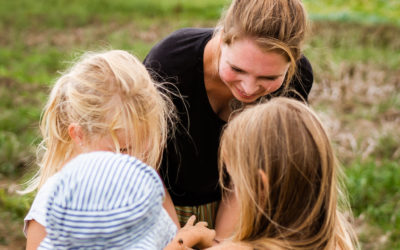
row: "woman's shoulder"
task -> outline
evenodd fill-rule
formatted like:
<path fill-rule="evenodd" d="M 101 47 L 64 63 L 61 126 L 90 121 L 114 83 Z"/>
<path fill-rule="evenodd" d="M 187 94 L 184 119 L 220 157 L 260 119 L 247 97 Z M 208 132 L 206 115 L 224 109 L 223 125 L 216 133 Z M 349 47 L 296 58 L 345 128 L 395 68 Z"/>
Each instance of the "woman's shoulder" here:
<path fill-rule="evenodd" d="M 189 45 L 201 43 L 203 39 L 208 40 L 211 38 L 213 33 L 214 29 L 210 28 L 182 28 L 173 32 L 169 35 L 160 41 L 155 47 L 155 48 L 160 47 L 171 45 L 176 47 L 177 46 L 187 46 Z"/>
<path fill-rule="evenodd" d="M 165 38 L 189 38 L 193 36 L 196 38 L 203 37 L 212 36 L 214 29 L 212 28 L 194 28 L 188 27 L 186 28 L 182 28 L 177 30 L 173 32 L 168 36 Z"/>
<path fill-rule="evenodd" d="M 199 46 L 210 39 L 211 39 L 213 33 L 213 29 L 207 28 L 184 28 L 177 30 L 172 33 L 163 39 L 154 46 L 145 60 L 146 61 L 149 56 L 153 56 L 159 54 L 163 54 L 161 53 L 172 55 L 177 54 L 181 54 L 186 51 L 191 50 L 200 49 Z"/>
<path fill-rule="evenodd" d="M 293 78 L 290 83 L 290 92 L 286 95 L 289 97 L 293 97 L 301 101 L 308 101 L 308 96 L 312 88 L 314 80 L 313 71 L 312 67 L 310 62 L 306 56 L 302 55 L 300 59 L 296 62 L 296 74 Z M 274 93 L 274 96 L 277 96 L 281 94 L 283 90 L 283 86 L 279 90 Z"/>
<path fill-rule="evenodd" d="M 178 69 L 182 70 L 182 67 L 187 68 L 196 63 L 198 58 L 202 58 L 206 44 L 211 38 L 214 30 L 210 28 L 182 28 L 170 34 L 155 45 L 150 51 L 144 60 L 145 67 L 158 71 L 163 71 L 168 74 L 170 70 Z"/>

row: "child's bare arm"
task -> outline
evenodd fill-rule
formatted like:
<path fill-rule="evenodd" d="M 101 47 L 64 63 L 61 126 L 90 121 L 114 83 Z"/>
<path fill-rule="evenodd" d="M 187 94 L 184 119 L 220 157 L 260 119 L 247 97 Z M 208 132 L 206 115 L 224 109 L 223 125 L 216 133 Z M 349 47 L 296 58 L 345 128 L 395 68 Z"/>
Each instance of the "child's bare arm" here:
<path fill-rule="evenodd" d="M 34 220 L 30 220 L 27 226 L 27 231 L 26 233 L 27 237 L 26 250 L 30 250 L 37 249 L 41 242 L 45 237 L 46 235 L 46 231 L 44 226 Z"/>
<path fill-rule="evenodd" d="M 212 246 L 215 236 L 215 230 L 207 229 L 207 222 L 200 222 L 193 224 L 196 218 L 193 214 L 189 219 L 184 227 L 180 229 L 175 237 L 163 250 L 168 250 L 187 249 L 195 246 L 200 248 L 204 248 Z"/>
<path fill-rule="evenodd" d="M 163 204 L 164 209 L 165 209 L 171 218 L 178 228 L 179 229 L 180 229 L 180 225 L 176 211 L 170 195 L 169 194 L 164 184 L 164 190 L 166 195 Z"/>
<path fill-rule="evenodd" d="M 217 213 L 215 225 L 216 235 L 216 239 L 222 241 L 230 237 L 234 232 L 239 222 L 238 219 L 240 216 L 240 204 L 234 192 L 230 192 L 223 198 L 219 206 Z"/>

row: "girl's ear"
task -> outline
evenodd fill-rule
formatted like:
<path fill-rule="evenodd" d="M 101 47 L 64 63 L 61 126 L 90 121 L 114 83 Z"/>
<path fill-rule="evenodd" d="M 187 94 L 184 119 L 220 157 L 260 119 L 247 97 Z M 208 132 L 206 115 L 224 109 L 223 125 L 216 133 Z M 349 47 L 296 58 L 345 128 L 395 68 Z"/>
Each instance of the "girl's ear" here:
<path fill-rule="evenodd" d="M 82 146 L 84 138 L 84 134 L 82 129 L 81 126 L 75 123 L 73 123 L 68 126 L 68 133 L 71 138 L 75 143 L 77 145 Z"/>
<path fill-rule="evenodd" d="M 268 179 L 266 174 L 263 170 L 259 169 L 258 171 L 259 173 L 259 177 L 261 180 L 262 185 L 261 188 L 260 186 L 261 190 L 258 190 L 258 198 L 261 206 L 265 206 L 267 201 L 269 200 L 269 186 Z"/>
<path fill-rule="evenodd" d="M 262 182 L 264 186 L 264 188 L 268 186 L 268 180 L 266 175 L 264 171 L 260 169 L 258 170 L 259 172 L 259 174 L 261 178 Z"/>

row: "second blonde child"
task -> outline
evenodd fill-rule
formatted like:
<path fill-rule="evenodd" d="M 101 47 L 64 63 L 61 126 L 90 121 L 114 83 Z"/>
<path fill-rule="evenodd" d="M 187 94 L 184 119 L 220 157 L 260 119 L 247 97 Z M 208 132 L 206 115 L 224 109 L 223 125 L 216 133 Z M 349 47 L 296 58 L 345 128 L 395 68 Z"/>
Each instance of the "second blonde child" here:
<path fill-rule="evenodd" d="M 225 226 L 233 231 L 232 240 L 221 244 L 217 249 L 337 249 L 348 250 L 353 249 L 357 244 L 352 230 L 344 215 L 344 209 L 348 209 L 339 184 L 340 169 L 334 154 L 329 138 L 317 116 L 308 106 L 297 101 L 285 98 L 275 98 L 268 102 L 252 107 L 244 111 L 232 119 L 223 133 L 220 149 L 220 170 L 221 180 L 226 180 L 226 172 L 230 179 L 230 185 L 225 185 L 233 194 L 235 202 L 231 202 L 232 207 L 231 224 Z"/>

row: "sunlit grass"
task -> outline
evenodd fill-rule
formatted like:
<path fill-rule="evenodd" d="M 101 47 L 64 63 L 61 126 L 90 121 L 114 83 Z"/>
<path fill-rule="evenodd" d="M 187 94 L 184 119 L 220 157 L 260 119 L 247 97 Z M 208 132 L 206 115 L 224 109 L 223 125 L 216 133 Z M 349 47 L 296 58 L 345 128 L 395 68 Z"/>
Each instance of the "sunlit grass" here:
<path fill-rule="evenodd" d="M 400 228 L 397 226 L 400 225 L 400 178 L 400 166 L 399 161 L 385 161 L 378 163 L 372 159 L 367 160 L 369 161 L 357 162 L 354 163 L 345 170 L 348 177 L 348 186 L 352 204 L 353 211 L 357 217 L 372 225 L 379 225 L 383 233 L 386 237 L 381 238 L 376 235 L 373 235 L 371 240 L 371 234 L 362 233 L 361 237 L 365 237 L 364 241 L 367 241 L 366 245 L 370 244 L 374 245 L 378 242 L 373 242 L 379 238 L 381 239 L 380 245 L 375 245 L 374 248 L 379 249 L 398 249 L 400 246 Z"/>
<path fill-rule="evenodd" d="M 77 27 L 95 23 L 115 22 L 124 23 L 122 22 L 137 21 L 141 19 L 171 17 L 177 19 L 181 18 L 186 19 L 214 19 L 218 18 L 224 5 L 228 1 L 224 0 L 208 0 L 196 1 L 174 0 L 132 0 L 128 1 L 124 0 L 115 0 L 111 1 L 103 0 L 82 1 L 78 0 L 55 0 L 50 3 L 46 1 L 14 0 L 16 1 L 2 1 L 0 7 L 0 14 L 2 21 L 4 27 L 11 25 L 17 28 L 32 28 L 36 29 L 49 28 L 62 29 L 70 27 Z M 15 16 L 21 17 L 15 20 Z M 48 10 L 51 6 L 51 11 Z"/>
<path fill-rule="evenodd" d="M 376 0 L 372 1 L 366 0 L 326 0 L 322 1 L 304 0 L 305 6 L 310 13 L 310 17 L 315 20 L 326 20 L 346 22 L 357 22 L 373 24 L 382 23 L 393 23 L 400 26 L 400 2 L 396 0 Z"/>

